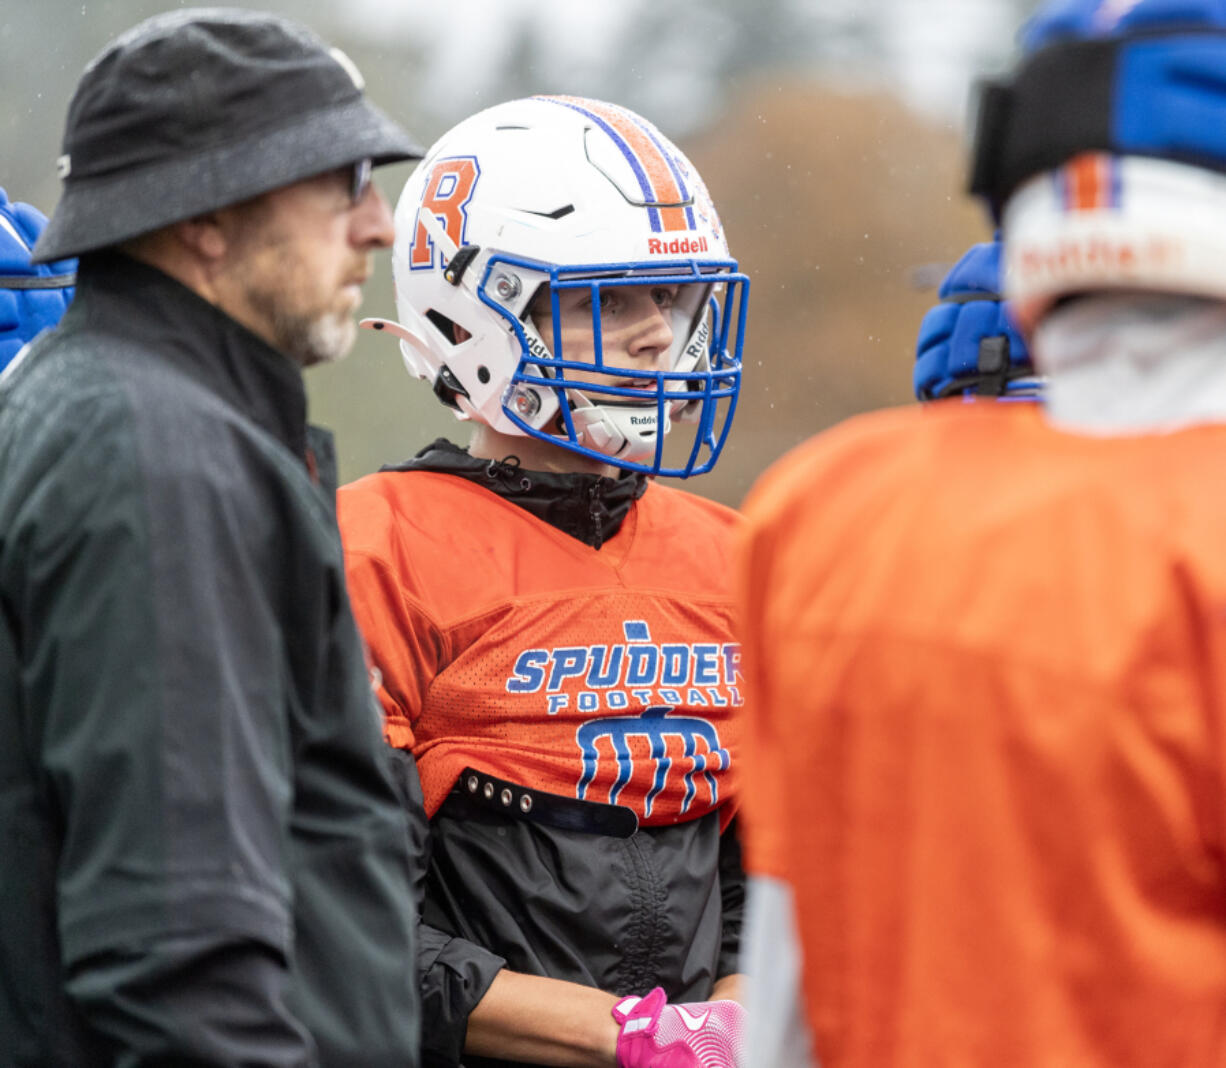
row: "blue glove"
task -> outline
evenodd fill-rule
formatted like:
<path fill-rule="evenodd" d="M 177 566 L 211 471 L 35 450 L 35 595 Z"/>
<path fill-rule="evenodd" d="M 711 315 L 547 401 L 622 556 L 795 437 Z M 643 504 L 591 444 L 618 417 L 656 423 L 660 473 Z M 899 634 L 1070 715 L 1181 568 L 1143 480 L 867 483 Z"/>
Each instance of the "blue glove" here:
<path fill-rule="evenodd" d="M 913 377 L 914 392 L 920 401 L 960 394 L 1033 398 L 1040 394 L 1042 381 L 1035 372 L 1024 342 L 1007 315 L 999 293 L 1001 245 L 998 240 L 973 246 L 949 271 L 939 290 L 940 303 L 926 313 L 920 327 Z"/>
<path fill-rule="evenodd" d="M 4 190 L 0 187 L 0 371 L 4 368 L 24 345 L 43 330 L 56 325 L 72 299 L 75 281 L 76 259 L 69 259 L 36 266 L 30 264 L 30 251 L 47 223 L 46 217 L 30 205 L 9 201 Z"/>

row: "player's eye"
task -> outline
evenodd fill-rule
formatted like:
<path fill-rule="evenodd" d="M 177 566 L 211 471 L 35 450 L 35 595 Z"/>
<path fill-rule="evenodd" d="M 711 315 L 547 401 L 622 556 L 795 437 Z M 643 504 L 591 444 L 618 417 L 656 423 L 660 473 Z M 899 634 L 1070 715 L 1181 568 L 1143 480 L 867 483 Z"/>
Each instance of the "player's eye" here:
<path fill-rule="evenodd" d="M 660 308 L 664 310 L 671 309 L 675 303 L 678 295 L 678 286 L 662 286 L 652 287 L 651 294 L 654 303 Z"/>

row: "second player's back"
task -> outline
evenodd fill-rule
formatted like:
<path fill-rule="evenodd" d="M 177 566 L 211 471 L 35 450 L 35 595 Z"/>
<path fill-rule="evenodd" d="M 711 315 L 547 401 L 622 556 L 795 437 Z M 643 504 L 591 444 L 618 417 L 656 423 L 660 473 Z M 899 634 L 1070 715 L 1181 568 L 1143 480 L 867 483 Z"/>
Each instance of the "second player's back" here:
<path fill-rule="evenodd" d="M 792 832 L 761 840 L 758 868 L 789 870 L 801 893 L 823 904 L 804 919 L 810 1003 L 858 1029 L 831 1037 L 838 1064 L 1093 1064 L 1154 1065 L 1154 1050 L 1182 1049 L 1186 1064 L 1221 1061 L 1218 1007 L 1226 993 L 1226 925 L 1222 918 L 1221 723 L 1226 559 L 1220 547 L 1226 504 L 1215 492 L 1226 428 L 1205 426 L 1150 439 L 1089 437 L 1054 431 L 1035 406 L 953 402 L 862 417 L 797 449 L 765 478 L 747 506 L 753 540 L 745 653 L 755 716 L 772 715 L 766 734 L 781 738 L 769 776 L 777 783 L 811 782 L 803 820 L 772 817 L 796 802 L 782 786 L 755 811 Z M 756 651 L 774 649 L 773 689 L 765 693 L 753 675 Z M 754 603 L 754 589 L 772 591 L 766 608 Z"/>

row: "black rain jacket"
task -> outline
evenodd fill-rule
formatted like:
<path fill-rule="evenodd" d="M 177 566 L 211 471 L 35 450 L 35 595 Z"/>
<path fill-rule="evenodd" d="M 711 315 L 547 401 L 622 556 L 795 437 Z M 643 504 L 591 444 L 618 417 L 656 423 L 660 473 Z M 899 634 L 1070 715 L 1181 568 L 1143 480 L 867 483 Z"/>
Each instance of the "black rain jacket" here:
<path fill-rule="evenodd" d="M 119 255 L 94 255 L 82 261 L 76 297 L 59 330 L 37 341 L 0 384 L 0 1062 L 44 1068 L 125 1065 L 415 1066 L 418 1029 L 412 875 L 403 800 L 396 790 L 348 601 L 334 507 L 330 441 L 308 429 L 302 375 L 291 361 L 163 273 Z"/>

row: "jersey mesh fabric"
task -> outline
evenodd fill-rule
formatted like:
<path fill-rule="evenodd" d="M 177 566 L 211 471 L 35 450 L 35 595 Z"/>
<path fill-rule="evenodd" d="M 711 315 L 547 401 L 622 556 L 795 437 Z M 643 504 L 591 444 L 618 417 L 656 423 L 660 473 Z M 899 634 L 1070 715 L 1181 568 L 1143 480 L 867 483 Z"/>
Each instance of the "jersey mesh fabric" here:
<path fill-rule="evenodd" d="M 1207 488 L 1218 484 L 1226 427 L 1206 426 L 1154 437 L 1092 438 L 1057 432 L 1032 407 L 972 403 L 881 413 L 853 421 L 797 450 L 762 480 L 747 505 L 749 528 L 740 582 L 750 705 L 742 790 L 749 870 L 780 874 L 796 891 L 807 1014 L 825 1067 L 1077 1065 L 1081 1068 L 1226 1063 L 1226 891 L 1223 786 L 1226 728 L 1226 499 Z"/>
<path fill-rule="evenodd" d="M 557 794 L 630 807 L 647 826 L 696 818 L 728 801 L 738 733 L 734 710 L 742 703 L 738 647 L 732 639 L 731 546 L 735 512 L 686 493 L 654 485 L 634 506 L 616 535 L 597 551 L 481 487 L 447 474 L 386 471 L 342 489 L 339 504 L 354 611 L 366 637 L 391 744 L 414 749 L 431 816 L 466 766 Z"/>

